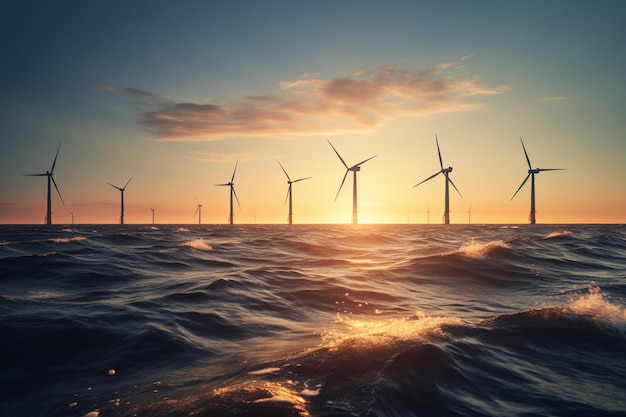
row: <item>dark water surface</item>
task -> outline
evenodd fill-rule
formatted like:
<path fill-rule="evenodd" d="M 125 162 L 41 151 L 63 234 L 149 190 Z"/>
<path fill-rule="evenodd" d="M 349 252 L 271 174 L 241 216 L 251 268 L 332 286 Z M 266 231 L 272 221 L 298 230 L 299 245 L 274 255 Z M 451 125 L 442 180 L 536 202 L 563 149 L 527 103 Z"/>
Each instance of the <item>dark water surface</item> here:
<path fill-rule="evenodd" d="M 292 226 L 77 226 L 0 226 L 0 416 L 368 416 L 626 416 L 626 227 L 617 225 L 485 226 L 472 225 Z"/>

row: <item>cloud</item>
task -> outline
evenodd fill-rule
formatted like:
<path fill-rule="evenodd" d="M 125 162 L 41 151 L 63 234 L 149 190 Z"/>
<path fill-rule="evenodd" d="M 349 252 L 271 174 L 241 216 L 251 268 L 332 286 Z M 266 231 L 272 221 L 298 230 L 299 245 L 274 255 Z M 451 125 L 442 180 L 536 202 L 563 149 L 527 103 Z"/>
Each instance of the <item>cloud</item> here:
<path fill-rule="evenodd" d="M 408 71 L 392 64 L 372 70 L 356 72 L 339 78 L 329 79 L 307 76 L 294 81 L 283 81 L 278 84 L 283 88 L 284 97 L 267 96 L 247 96 L 231 103 L 212 104 L 180 103 L 159 95 L 132 88 L 105 87 L 105 89 L 130 96 L 140 108 L 138 118 L 140 126 L 159 140 L 174 141 L 208 141 L 234 137 L 296 136 L 369 131 L 400 117 L 417 117 L 441 113 L 475 110 L 484 106 L 476 97 L 499 94 L 509 90 L 508 86 L 488 87 L 483 85 L 478 76 L 467 76 L 463 57 L 460 61 L 443 63 L 418 71 Z"/>
<path fill-rule="evenodd" d="M 544 103 L 548 103 L 565 101 L 569 99 L 569 97 L 565 96 L 548 96 L 550 97 L 545 97 L 539 100 L 539 102 Z"/>
<path fill-rule="evenodd" d="M 248 153 L 239 153 L 235 154 L 196 150 L 189 158 L 196 160 L 220 163 L 231 163 L 234 161 L 238 160 L 240 161 L 245 160 L 258 159 L 256 157 Z"/>

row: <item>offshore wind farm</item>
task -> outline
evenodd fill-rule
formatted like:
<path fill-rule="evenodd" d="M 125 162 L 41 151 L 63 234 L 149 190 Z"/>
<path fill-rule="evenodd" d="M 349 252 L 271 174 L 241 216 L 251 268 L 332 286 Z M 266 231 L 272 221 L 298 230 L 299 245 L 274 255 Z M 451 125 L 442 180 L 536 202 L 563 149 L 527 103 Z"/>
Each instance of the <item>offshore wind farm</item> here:
<path fill-rule="evenodd" d="M 61 2 L 8 1 L 0 9 L 0 81 L 0 330 L 1 334 L 0 415 L 86 417 L 509 417 L 514 416 L 613 417 L 626 415 L 626 175 L 624 51 L 626 2 L 565 0 L 512 2 L 422 1 L 253 2 L 92 2 L 65 0 Z"/>
<path fill-rule="evenodd" d="M 357 174 L 361 170 L 361 166 L 378 155 L 372 156 L 356 164 L 349 166 L 331 142 L 327 141 L 346 170 L 334 199 L 336 201 L 350 172 L 353 172 L 352 209 L 351 224 L 358 225 L 358 207 Z M 435 135 L 440 170 L 413 186 L 414 188 L 442 174 L 445 178 L 444 187 L 444 210 L 441 222 L 446 225 L 450 224 L 450 207 L 449 186 L 450 184 L 462 199 L 460 192 L 450 177 L 453 167 L 444 168 L 441 152 L 437 135 Z M 520 137 L 522 146 L 529 169 L 527 175 L 511 199 L 512 200 L 523 187 L 530 177 L 531 181 L 531 202 L 529 220 L 530 225 L 536 223 L 535 176 L 538 172 L 564 170 L 560 168 L 533 168 L 523 142 Z M 236 161 L 230 182 L 212 185 L 229 187 L 229 209 L 228 224 L 234 224 L 234 201 L 241 208 L 237 194 L 234 187 L 234 181 L 239 161 Z M 53 177 L 53 172 L 60 148 L 60 144 L 50 171 L 43 174 L 30 174 L 30 176 L 46 176 L 48 180 L 48 201 L 45 223 L 51 225 L 51 195 L 50 184 L 53 183 L 62 201 L 62 198 Z M 292 184 L 312 178 L 307 176 L 292 181 L 281 162 L 277 161 L 281 169 L 287 178 L 288 188 L 285 200 L 289 207 L 287 223 L 292 224 L 293 218 Z M 122 188 L 118 186 L 108 183 L 112 187 L 120 191 L 120 209 L 119 224 L 125 224 L 124 191 L 134 177 L 133 175 Z M 197 208 L 193 215 L 198 218 L 198 224 L 202 224 L 202 205 L 196 195 Z M 465 212 L 468 216 L 468 223 L 471 223 L 471 204 L 469 210 Z M 152 222 L 154 225 L 154 212 L 156 208 L 149 208 L 152 212 Z M 427 222 L 430 223 L 429 216 Z"/>

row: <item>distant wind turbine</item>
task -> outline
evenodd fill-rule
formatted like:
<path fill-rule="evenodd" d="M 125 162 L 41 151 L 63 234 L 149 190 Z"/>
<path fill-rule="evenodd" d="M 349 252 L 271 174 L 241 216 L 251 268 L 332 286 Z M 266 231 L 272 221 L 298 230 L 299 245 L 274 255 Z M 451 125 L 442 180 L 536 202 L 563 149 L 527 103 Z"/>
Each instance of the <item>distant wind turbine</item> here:
<path fill-rule="evenodd" d="M 124 192 L 127 186 L 131 181 L 134 177 L 135 176 L 132 176 L 123 187 L 118 187 L 110 183 L 107 183 L 114 188 L 118 189 L 121 193 L 121 205 L 120 220 L 120 224 L 124 224 Z"/>
<path fill-rule="evenodd" d="M 197 213 L 198 215 L 198 224 L 201 224 L 201 211 L 202 205 L 199 201 L 197 197 L 196 195 L 197 207 L 197 208 L 194 214 L 194 218 Z"/>
<path fill-rule="evenodd" d="M 74 225 L 74 210 L 73 210 L 69 213 L 71 216 L 71 224 Z"/>
<path fill-rule="evenodd" d="M 426 205 L 427 209 L 426 213 L 427 215 L 427 224 L 431 223 L 430 222 L 430 210 L 428 205 Z"/>
<path fill-rule="evenodd" d="M 53 177 L 53 173 L 59 152 L 61 144 L 60 142 L 52 165 L 51 170 L 40 174 L 25 174 L 25 176 L 43 176 L 47 177 L 47 209 L 46 213 L 45 224 L 52 224 L 51 186 L 51 182 L 53 184 L 64 206 L 65 205 L 62 197 L 58 187 Z"/>
<path fill-rule="evenodd" d="M 462 198 L 461 194 L 449 176 L 453 169 L 452 167 L 445 168 L 444 169 L 440 150 L 437 136 L 436 134 L 436 140 L 437 148 L 441 170 L 417 184 L 413 186 L 413 188 L 435 177 L 440 174 L 442 174 L 446 177 L 445 184 L 445 201 L 444 220 L 444 224 L 450 224 L 449 212 L 450 214 L 449 203 L 449 184 L 451 184 L 457 192 Z"/>
<path fill-rule="evenodd" d="M 292 224 L 292 184 L 301 181 L 312 178 L 313 177 L 308 177 L 302 178 L 295 180 L 292 181 L 284 168 L 280 162 L 281 161 L 277 161 L 285 174 L 288 180 L 288 189 L 285 201 L 286 204 L 288 198 L 289 201 L 289 205 L 288 224 Z"/>
<path fill-rule="evenodd" d="M 335 202 L 340 192 L 348 174 L 351 170 L 353 173 L 353 205 L 352 220 L 352 224 L 358 224 L 357 194 L 357 172 L 359 172 L 361 168 L 360 165 L 361 165 L 377 156 L 375 155 L 354 165 L 349 167 L 330 141 L 328 141 L 331 146 L 339 158 L 342 163 L 346 168 L 346 172 L 344 176 L 338 191 L 336 195 Z"/>
<path fill-rule="evenodd" d="M 236 192 L 234 188 L 234 181 L 236 170 L 238 165 L 238 161 L 237 160 L 232 176 L 231 181 L 227 183 L 221 184 L 213 184 L 216 186 L 229 186 L 230 188 L 230 207 L 229 220 L 229 224 L 233 224 L 234 215 L 233 204 L 233 196 L 234 196 L 236 200 L 239 207 L 241 209 L 240 205 Z"/>
<path fill-rule="evenodd" d="M 471 224 L 471 213 L 472 205 L 471 203 L 469 208 L 468 211 L 465 212 L 468 213 L 468 224 Z"/>
<path fill-rule="evenodd" d="M 563 169 L 547 169 L 535 168 L 533 169 L 529 158 L 524 145 L 522 138 L 520 137 L 521 142 L 529 168 L 528 173 L 526 177 L 520 186 L 514 194 L 511 199 L 512 200 L 525 184 L 531 176 L 531 196 L 530 211 L 529 220 L 530 224 L 536 224 L 535 196 L 535 175 L 542 171 L 546 171 L 565 170 Z"/>
<path fill-rule="evenodd" d="M 159 206 L 152 208 L 149 209 L 152 211 L 152 223 L 154 226 L 155 222 L 155 211 L 158 207 Z"/>

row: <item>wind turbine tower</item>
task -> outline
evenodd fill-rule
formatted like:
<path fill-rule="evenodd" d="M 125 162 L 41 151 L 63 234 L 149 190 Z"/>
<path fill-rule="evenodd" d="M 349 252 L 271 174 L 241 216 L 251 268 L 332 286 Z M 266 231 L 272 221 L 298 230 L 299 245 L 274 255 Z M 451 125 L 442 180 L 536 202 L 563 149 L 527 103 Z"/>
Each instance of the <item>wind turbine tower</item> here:
<path fill-rule="evenodd" d="M 152 212 L 152 223 L 154 226 L 155 222 L 155 210 L 159 207 L 154 207 L 156 208 L 150 208 L 150 209 Z"/>
<path fill-rule="evenodd" d="M 285 204 L 289 199 L 289 205 L 288 224 L 292 224 L 292 206 L 293 208 L 292 201 L 292 184 L 301 181 L 312 178 L 313 177 L 308 177 L 302 178 L 295 180 L 292 181 L 284 168 L 280 162 L 281 161 L 277 161 L 285 174 L 287 178 L 288 186 L 287 197 L 286 195 Z"/>
<path fill-rule="evenodd" d="M 61 144 L 60 142 L 52 165 L 51 170 L 40 174 L 25 174 L 25 176 L 43 176 L 47 177 L 47 208 L 45 220 L 45 224 L 52 224 L 52 220 L 51 187 L 51 183 L 53 184 L 64 206 L 65 205 L 62 197 L 58 187 L 53 177 L 53 173 L 59 152 Z"/>
<path fill-rule="evenodd" d="M 233 195 L 235 199 L 239 208 L 241 208 L 236 192 L 234 188 L 234 180 L 238 164 L 237 160 L 230 182 L 222 184 L 213 184 L 216 186 L 230 186 L 230 207 L 229 220 L 229 224 L 233 225 L 234 214 Z"/>
<path fill-rule="evenodd" d="M 522 138 L 520 136 L 520 139 L 529 168 L 528 173 L 526 177 L 520 186 L 514 194 L 511 199 L 512 200 L 525 184 L 528 180 L 530 176 L 531 180 L 531 198 L 529 220 L 529 224 L 536 224 L 536 218 L 535 195 L 535 175 L 543 171 L 548 171 L 565 170 L 563 169 L 549 169 L 533 168 L 524 145 Z"/>
<path fill-rule="evenodd" d="M 344 183 L 349 172 L 353 172 L 353 203 L 352 220 L 352 224 L 358 224 L 358 215 L 357 192 L 357 172 L 359 172 L 361 168 L 361 165 L 377 156 L 375 155 L 354 165 L 349 167 L 330 141 L 328 141 L 330 145 L 333 149 L 346 169 L 344 176 L 338 191 L 336 195 L 335 202 L 341 190 Z"/>
<path fill-rule="evenodd" d="M 74 210 L 73 210 L 69 213 L 71 216 L 71 224 L 74 225 Z"/>
<path fill-rule="evenodd" d="M 450 224 L 450 219 L 449 215 L 450 211 L 449 204 L 449 184 L 451 184 L 457 192 L 462 198 L 462 196 L 460 192 L 455 185 L 449 175 L 453 169 L 452 167 L 444 168 L 443 165 L 442 158 L 438 141 L 437 135 L 435 135 L 436 139 L 437 148 L 441 170 L 417 184 L 413 186 L 413 188 L 441 174 L 445 175 L 445 199 L 444 220 L 444 224 Z"/>
<path fill-rule="evenodd" d="M 133 175 L 122 188 L 109 183 L 108 184 L 114 188 L 118 189 L 121 193 L 121 203 L 120 220 L 120 224 L 124 224 L 124 192 L 127 186 L 131 181 L 134 177 Z"/>

